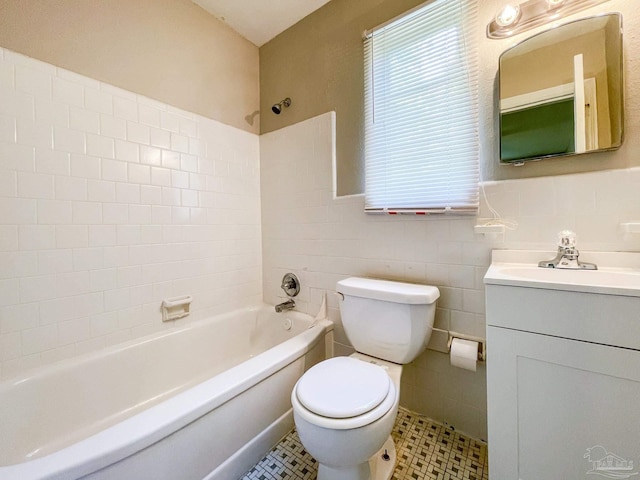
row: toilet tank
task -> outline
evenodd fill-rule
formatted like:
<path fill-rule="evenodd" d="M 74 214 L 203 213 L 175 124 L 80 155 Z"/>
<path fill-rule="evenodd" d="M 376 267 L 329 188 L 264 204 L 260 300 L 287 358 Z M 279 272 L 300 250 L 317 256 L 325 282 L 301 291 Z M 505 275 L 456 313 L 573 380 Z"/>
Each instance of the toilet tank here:
<path fill-rule="evenodd" d="M 339 303 L 343 327 L 350 342 L 358 352 L 400 364 L 408 363 L 415 359 L 425 348 L 430 338 L 435 315 L 436 302 L 440 294 L 438 287 L 374 279 L 352 277 L 337 282 L 337 291 L 342 295 Z"/>

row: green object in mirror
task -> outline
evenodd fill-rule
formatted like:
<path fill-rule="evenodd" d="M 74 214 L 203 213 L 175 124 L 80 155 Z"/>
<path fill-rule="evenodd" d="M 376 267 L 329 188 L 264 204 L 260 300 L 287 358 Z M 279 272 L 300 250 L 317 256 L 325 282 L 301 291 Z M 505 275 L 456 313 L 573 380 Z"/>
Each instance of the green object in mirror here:
<path fill-rule="evenodd" d="M 623 137 L 623 102 L 621 14 L 608 14 L 575 21 L 535 35 L 504 52 L 500 58 L 500 162 L 520 164 L 524 161 L 620 148 Z"/>

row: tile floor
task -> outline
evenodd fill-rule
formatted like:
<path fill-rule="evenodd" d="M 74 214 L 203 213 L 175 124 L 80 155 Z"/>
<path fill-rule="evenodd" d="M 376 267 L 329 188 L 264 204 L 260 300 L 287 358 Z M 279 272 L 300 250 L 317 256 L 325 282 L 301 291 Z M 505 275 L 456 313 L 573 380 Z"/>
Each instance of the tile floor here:
<path fill-rule="evenodd" d="M 447 427 L 425 417 L 401 408 L 398 413 L 392 434 L 397 449 L 397 464 L 392 480 L 488 480 L 487 448 L 485 443 L 464 436 Z M 242 480 L 312 480 L 316 478 L 317 470 L 317 463 L 305 450 L 294 430 L 288 435 L 245 475 Z"/>

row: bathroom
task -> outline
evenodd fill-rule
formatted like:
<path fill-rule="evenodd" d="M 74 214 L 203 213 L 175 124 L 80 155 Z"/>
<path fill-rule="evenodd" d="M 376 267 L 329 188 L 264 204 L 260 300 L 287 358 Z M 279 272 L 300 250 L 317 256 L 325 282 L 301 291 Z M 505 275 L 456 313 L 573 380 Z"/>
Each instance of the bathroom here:
<path fill-rule="evenodd" d="M 440 290 L 434 327 L 475 337 L 485 337 L 485 277 L 493 249 L 553 250 L 559 230 L 576 230 L 580 250 L 631 252 L 640 250 L 640 235 L 621 231 L 620 224 L 640 220 L 640 159 L 634 154 L 640 111 L 635 103 L 640 84 L 636 62 L 640 16 L 632 0 L 611 0 L 566 17 L 562 22 L 605 12 L 621 12 L 624 21 L 625 129 L 623 145 L 618 150 L 511 166 L 499 164 L 496 109 L 498 59 L 502 52 L 548 25 L 502 40 L 487 39 L 484 29 L 505 1 L 478 1 L 479 102 L 480 171 L 484 191 L 478 216 L 385 216 L 365 214 L 361 183 L 359 114 L 362 110 L 362 33 L 422 3 L 414 0 L 332 0 L 274 38 L 249 41 L 189 0 L 68 2 L 4 2 L 0 7 L 0 159 L 3 171 L 0 192 L 0 377 L 4 379 L 167 329 L 157 309 L 163 299 L 192 294 L 191 317 L 175 321 L 184 323 L 259 303 L 278 304 L 287 299 L 280 288 L 282 275 L 293 271 L 302 283 L 295 310 L 315 316 L 326 297 L 329 319 L 335 322 L 333 353 L 344 356 L 353 352 L 340 326 L 336 282 L 352 275 L 435 285 Z M 448 337 L 433 335 L 433 345 L 403 370 L 401 406 L 452 426 L 474 439 L 487 439 L 487 393 L 484 364 L 474 373 L 450 367 L 448 356 L 436 350 Z M 486 199 L 501 216 L 518 224 L 498 234 L 475 233 L 478 218 L 492 218 Z M 277 116 L 270 107 L 288 96 L 293 102 Z"/>

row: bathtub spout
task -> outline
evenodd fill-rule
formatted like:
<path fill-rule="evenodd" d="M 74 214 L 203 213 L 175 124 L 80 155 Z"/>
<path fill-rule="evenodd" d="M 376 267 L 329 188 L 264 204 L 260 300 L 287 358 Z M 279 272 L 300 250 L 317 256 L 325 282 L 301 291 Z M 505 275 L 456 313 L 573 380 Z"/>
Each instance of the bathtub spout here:
<path fill-rule="evenodd" d="M 282 311 L 292 310 L 295 306 L 295 302 L 291 299 L 287 301 L 282 303 L 275 306 L 275 311 L 279 313 L 284 312 Z"/>

